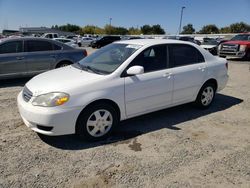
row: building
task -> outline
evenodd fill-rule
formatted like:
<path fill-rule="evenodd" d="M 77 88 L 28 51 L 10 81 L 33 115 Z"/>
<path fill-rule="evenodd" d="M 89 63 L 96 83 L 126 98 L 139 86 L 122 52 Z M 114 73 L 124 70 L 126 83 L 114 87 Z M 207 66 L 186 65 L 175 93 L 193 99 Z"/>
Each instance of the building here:
<path fill-rule="evenodd" d="M 18 30 L 25 35 L 33 35 L 31 34 L 37 35 L 41 35 L 45 33 L 56 33 L 60 36 L 71 36 L 75 35 L 75 33 L 62 31 L 60 30 L 53 29 L 45 27 L 22 27 Z"/>

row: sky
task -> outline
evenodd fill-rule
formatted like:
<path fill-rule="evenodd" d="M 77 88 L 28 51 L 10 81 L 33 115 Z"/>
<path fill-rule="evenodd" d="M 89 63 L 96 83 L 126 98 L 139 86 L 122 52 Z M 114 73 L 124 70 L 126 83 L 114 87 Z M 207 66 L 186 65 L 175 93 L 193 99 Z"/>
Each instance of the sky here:
<path fill-rule="evenodd" d="M 109 23 L 110 18 L 112 18 L 112 25 L 126 27 L 140 27 L 146 24 L 152 25 L 155 24 L 159 24 L 165 29 L 166 33 L 173 34 L 177 33 L 180 21 L 181 7 L 185 6 L 183 17 L 182 26 L 191 23 L 197 31 L 200 30 L 203 25 L 214 24 L 220 27 L 228 26 L 233 23 L 242 21 L 250 25 L 250 0 L 149 0 L 107 0 L 103 1 L 99 0 L 72 0 L 68 1 L 50 0 L 44 0 L 40 1 L 32 0 L 0 0 L 0 32 L 4 29 L 19 29 L 19 27 L 36 27 L 45 26 L 50 27 L 53 25 L 61 25 L 69 23 L 83 26 L 88 24 L 102 27 Z"/>

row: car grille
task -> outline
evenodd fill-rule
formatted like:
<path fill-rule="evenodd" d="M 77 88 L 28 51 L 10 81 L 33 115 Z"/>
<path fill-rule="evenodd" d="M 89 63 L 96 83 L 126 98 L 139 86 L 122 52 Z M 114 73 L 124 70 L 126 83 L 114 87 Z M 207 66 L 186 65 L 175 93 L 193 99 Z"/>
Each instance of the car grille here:
<path fill-rule="evenodd" d="M 23 96 L 24 101 L 29 102 L 29 101 L 33 95 L 33 93 L 25 86 L 23 90 L 22 96 Z"/>
<path fill-rule="evenodd" d="M 221 51 L 228 52 L 237 52 L 239 48 L 239 45 L 237 44 L 222 44 L 222 46 Z"/>

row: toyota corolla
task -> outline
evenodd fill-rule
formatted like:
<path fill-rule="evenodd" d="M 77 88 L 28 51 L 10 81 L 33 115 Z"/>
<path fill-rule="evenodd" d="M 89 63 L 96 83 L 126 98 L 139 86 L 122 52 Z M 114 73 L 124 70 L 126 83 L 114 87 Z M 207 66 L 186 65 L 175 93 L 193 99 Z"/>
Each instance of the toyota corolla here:
<path fill-rule="evenodd" d="M 81 137 L 90 140 L 98 140 L 107 137 L 118 124 L 120 121 L 151 112 L 186 103 L 193 102 L 201 108 L 208 108 L 212 103 L 216 92 L 219 91 L 225 87 L 228 79 L 227 61 L 221 58 L 215 57 L 205 50 L 195 44 L 187 42 L 173 40 L 139 39 L 133 40 L 116 42 L 104 47 L 73 65 L 43 73 L 35 77 L 28 82 L 18 96 L 18 105 L 20 114 L 25 124 L 33 130 L 39 133 L 47 135 L 52 135 L 77 134 Z"/>

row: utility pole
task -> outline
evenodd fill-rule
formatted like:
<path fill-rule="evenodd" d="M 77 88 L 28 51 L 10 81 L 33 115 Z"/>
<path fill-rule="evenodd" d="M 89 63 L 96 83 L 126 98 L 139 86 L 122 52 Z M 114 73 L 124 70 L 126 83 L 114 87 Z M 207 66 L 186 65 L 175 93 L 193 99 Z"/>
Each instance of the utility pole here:
<path fill-rule="evenodd" d="M 111 27 L 112 18 L 110 16 L 109 20 L 109 24 Z"/>
<path fill-rule="evenodd" d="M 183 10 L 187 7 L 183 6 L 181 8 L 181 15 L 180 19 L 179 32 L 179 36 L 181 32 L 182 21 L 183 13 Z"/>

